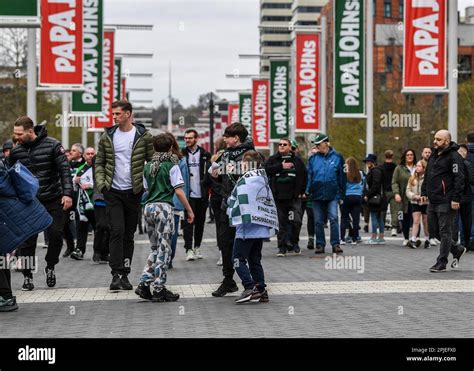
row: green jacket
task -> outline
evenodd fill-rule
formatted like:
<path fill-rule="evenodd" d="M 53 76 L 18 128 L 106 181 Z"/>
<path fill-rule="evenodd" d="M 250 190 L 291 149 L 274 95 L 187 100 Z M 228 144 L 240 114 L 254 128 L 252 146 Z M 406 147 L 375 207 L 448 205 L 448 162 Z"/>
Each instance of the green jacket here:
<path fill-rule="evenodd" d="M 409 169 L 404 165 L 398 165 L 395 169 L 393 174 L 392 181 L 392 190 L 394 195 L 398 194 L 401 196 L 402 200 L 401 206 L 404 213 L 408 213 L 408 207 L 409 201 L 406 195 L 406 190 L 409 179 L 411 177 L 411 173 Z"/>
<path fill-rule="evenodd" d="M 103 192 L 103 189 L 110 190 L 114 176 L 115 166 L 115 158 L 113 142 L 113 135 L 119 126 L 115 125 L 106 129 L 100 140 L 95 165 L 95 174 L 98 192 Z M 143 189 L 143 176 L 144 166 L 146 161 L 151 161 L 154 152 L 153 145 L 153 135 L 141 124 L 137 123 L 133 123 L 137 130 L 133 145 L 132 156 L 132 171 L 131 169 L 133 190 L 135 194 L 140 193 Z"/>

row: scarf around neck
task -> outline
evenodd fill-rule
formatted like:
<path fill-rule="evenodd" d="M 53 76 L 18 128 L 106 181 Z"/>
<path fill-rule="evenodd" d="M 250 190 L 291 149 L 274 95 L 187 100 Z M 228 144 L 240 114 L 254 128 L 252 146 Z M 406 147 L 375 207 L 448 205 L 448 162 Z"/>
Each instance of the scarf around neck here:
<path fill-rule="evenodd" d="M 154 177 L 163 162 L 170 161 L 175 165 L 178 165 L 179 161 L 178 157 L 175 155 L 169 152 L 155 152 L 152 158 L 152 163 L 150 167 L 150 175 Z"/>

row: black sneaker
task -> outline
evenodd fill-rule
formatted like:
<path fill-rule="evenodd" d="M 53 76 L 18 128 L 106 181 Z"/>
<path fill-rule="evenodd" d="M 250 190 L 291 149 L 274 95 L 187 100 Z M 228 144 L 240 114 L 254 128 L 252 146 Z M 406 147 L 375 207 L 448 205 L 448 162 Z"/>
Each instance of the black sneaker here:
<path fill-rule="evenodd" d="M 100 253 L 96 252 L 93 253 L 92 261 L 95 263 L 100 263 Z"/>
<path fill-rule="evenodd" d="M 315 254 L 323 254 L 325 251 L 325 247 L 321 245 L 316 245 Z"/>
<path fill-rule="evenodd" d="M 312 250 L 314 249 L 314 238 L 309 238 L 308 241 L 307 249 Z"/>
<path fill-rule="evenodd" d="M 75 260 L 82 260 L 83 258 L 83 254 L 81 250 L 80 252 L 80 250 L 76 248 L 70 255 L 71 258 Z"/>
<path fill-rule="evenodd" d="M 150 286 L 145 284 L 144 282 L 141 282 L 138 286 L 135 291 L 135 293 L 143 299 L 148 300 L 152 300 L 152 295 L 150 290 Z"/>
<path fill-rule="evenodd" d="M 16 297 L 14 295 L 12 298 L 6 299 L 0 296 L 0 312 L 9 312 L 14 311 L 18 309 L 18 306 L 16 301 Z"/>
<path fill-rule="evenodd" d="M 435 265 L 430 268 L 430 272 L 438 273 L 441 272 L 446 272 L 446 265 L 444 265 L 440 263 L 436 263 Z"/>
<path fill-rule="evenodd" d="M 254 290 L 252 289 L 245 289 L 240 296 L 240 297 L 235 300 L 236 303 L 239 304 L 247 302 L 250 302 L 251 299 L 253 294 L 254 294 Z"/>
<path fill-rule="evenodd" d="M 267 290 L 261 291 L 254 289 L 250 300 L 252 302 L 259 302 L 264 303 L 269 302 L 268 294 Z"/>
<path fill-rule="evenodd" d="M 121 280 L 121 285 L 123 290 L 131 290 L 133 289 L 133 285 L 129 282 L 128 277 L 127 275 L 123 274 L 121 277 L 120 282 Z"/>
<path fill-rule="evenodd" d="M 298 246 L 297 244 L 293 246 L 293 251 L 295 255 L 299 255 L 301 254 L 301 250 L 299 246 L 299 244 Z"/>
<path fill-rule="evenodd" d="M 74 247 L 72 246 L 68 246 L 66 250 L 63 254 L 62 256 L 65 257 L 69 257 L 72 253 L 74 251 Z"/>
<path fill-rule="evenodd" d="M 285 257 L 286 255 L 286 251 L 287 253 L 286 247 L 279 247 L 279 250 L 277 254 L 277 257 Z"/>
<path fill-rule="evenodd" d="M 153 302 L 173 302 L 178 300 L 180 296 L 178 295 L 180 294 L 175 294 L 163 287 L 160 291 L 153 290 L 152 301 Z"/>
<path fill-rule="evenodd" d="M 465 253 L 467 250 L 464 246 L 460 246 L 460 249 L 459 249 L 457 254 L 455 255 L 451 265 L 452 268 L 456 268 L 459 266 L 459 262 L 461 258 Z"/>
<path fill-rule="evenodd" d="M 54 287 L 56 284 L 56 278 L 54 269 L 52 269 L 47 267 L 46 266 L 44 270 L 45 276 L 45 280 L 48 287 Z"/>
<path fill-rule="evenodd" d="M 334 245 L 333 248 L 333 253 L 339 254 L 344 252 L 343 251 L 340 247 L 340 245 Z"/>
<path fill-rule="evenodd" d="M 22 288 L 23 291 L 32 291 L 34 289 L 33 278 L 31 277 L 26 277 L 25 276 L 24 281 Z"/>
<path fill-rule="evenodd" d="M 415 244 L 417 246 L 415 247 L 420 247 L 422 243 L 420 239 L 418 239 Z"/>
<path fill-rule="evenodd" d="M 114 291 L 121 290 L 122 290 L 122 281 L 120 277 L 120 275 L 116 274 L 112 276 L 114 277 L 113 278 L 112 281 L 110 285 L 110 290 Z"/>
<path fill-rule="evenodd" d="M 238 291 L 238 288 L 235 282 L 232 282 L 234 283 L 230 285 L 223 282 L 218 288 L 216 291 L 212 292 L 212 296 L 217 297 L 222 297 L 224 296 L 228 293 L 230 293 Z"/>
<path fill-rule="evenodd" d="M 424 243 L 424 248 L 426 249 L 430 249 L 431 245 L 430 247 L 430 241 L 428 240 L 427 239 Z"/>
<path fill-rule="evenodd" d="M 170 262 L 168 265 L 168 270 L 174 269 L 173 264 Z"/>
<path fill-rule="evenodd" d="M 417 247 L 415 242 L 411 240 L 408 241 L 406 246 L 413 249 L 416 249 Z"/>
<path fill-rule="evenodd" d="M 363 228 L 364 232 L 367 233 L 368 233 L 369 226 L 367 225 L 366 224 Z"/>
<path fill-rule="evenodd" d="M 293 245 L 291 243 L 287 243 L 286 246 L 286 251 L 288 252 L 293 251 Z"/>
<path fill-rule="evenodd" d="M 109 259 L 108 255 L 106 256 L 101 256 L 99 262 L 99 264 L 107 264 L 109 263 Z"/>

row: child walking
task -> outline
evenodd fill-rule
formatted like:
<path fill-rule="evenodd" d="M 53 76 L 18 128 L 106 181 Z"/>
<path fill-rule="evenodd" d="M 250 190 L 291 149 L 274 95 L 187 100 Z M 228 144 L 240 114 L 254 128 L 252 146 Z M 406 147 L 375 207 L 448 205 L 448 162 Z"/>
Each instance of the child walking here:
<path fill-rule="evenodd" d="M 244 154 L 242 161 L 242 175 L 236 184 L 229 199 L 227 213 L 230 225 L 236 228 L 236 236 L 233 247 L 232 259 L 234 263 L 234 267 L 242 282 L 244 289 L 239 298 L 234 301 L 238 304 L 249 302 L 269 302 L 264 276 L 264 272 L 261 262 L 263 240 L 273 236 L 278 228 L 278 214 L 273 196 L 265 170 L 261 169 L 262 158 L 257 151 L 249 151 Z"/>
<path fill-rule="evenodd" d="M 147 230 L 152 250 L 148 258 L 138 286 L 135 293 L 142 298 L 154 302 L 170 302 L 178 300 L 180 296 L 166 289 L 167 272 L 171 258 L 171 240 L 175 227 L 173 201 L 173 197 L 175 193 L 186 209 L 189 223 L 193 223 L 194 215 L 183 191 L 184 181 L 179 166 L 179 159 L 172 151 L 173 141 L 168 134 L 160 134 L 154 138 L 153 143 L 155 153 L 152 160 L 146 164 L 144 170 L 145 186 L 148 190 L 148 194 L 144 204 L 144 214 L 147 225 Z M 150 285 L 152 284 L 152 293 Z"/>
<path fill-rule="evenodd" d="M 430 248 L 427 212 L 427 203 L 423 203 L 421 200 L 421 188 L 424 180 L 424 176 L 427 164 L 423 159 L 417 162 L 414 174 L 409 179 L 406 190 L 406 197 L 410 200 L 412 208 L 413 223 L 412 230 L 412 236 L 407 245 L 409 247 L 415 249 L 421 245 L 421 240 L 417 238 L 420 230 L 420 221 L 422 221 L 425 238 L 424 247 L 426 248 Z"/>

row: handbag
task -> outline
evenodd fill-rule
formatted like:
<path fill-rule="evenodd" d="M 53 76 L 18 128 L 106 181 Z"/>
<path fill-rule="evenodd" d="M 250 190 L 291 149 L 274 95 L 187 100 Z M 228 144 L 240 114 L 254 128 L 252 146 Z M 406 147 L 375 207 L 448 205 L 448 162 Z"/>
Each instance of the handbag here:
<path fill-rule="evenodd" d="M 18 196 L 19 200 L 25 203 L 28 203 L 32 201 L 36 198 L 39 188 L 39 181 L 21 162 L 17 161 L 8 171 L 9 176 Z"/>
<path fill-rule="evenodd" d="M 368 205 L 375 208 L 379 208 L 382 206 L 383 196 L 384 198 L 383 191 L 383 185 L 381 185 L 380 190 L 380 194 L 376 194 L 369 199 L 368 201 Z"/>

